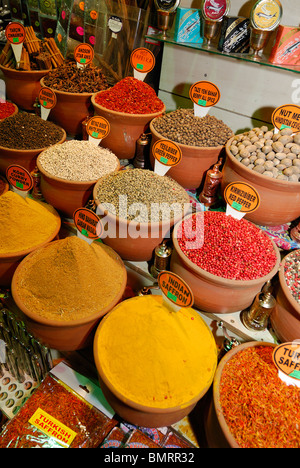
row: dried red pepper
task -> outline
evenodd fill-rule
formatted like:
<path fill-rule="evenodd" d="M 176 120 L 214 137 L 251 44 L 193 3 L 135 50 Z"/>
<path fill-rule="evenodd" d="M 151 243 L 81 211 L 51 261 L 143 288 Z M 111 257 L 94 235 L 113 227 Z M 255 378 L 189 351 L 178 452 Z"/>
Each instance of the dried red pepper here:
<path fill-rule="evenodd" d="M 15 107 L 12 103 L 5 101 L 7 102 L 0 102 L 0 120 L 10 116 L 11 115 L 15 112 Z"/>

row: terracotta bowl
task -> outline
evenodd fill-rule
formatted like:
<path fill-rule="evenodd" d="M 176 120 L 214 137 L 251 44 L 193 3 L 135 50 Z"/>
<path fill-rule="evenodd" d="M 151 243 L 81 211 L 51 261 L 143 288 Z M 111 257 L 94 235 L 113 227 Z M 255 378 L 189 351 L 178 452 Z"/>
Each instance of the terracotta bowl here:
<path fill-rule="evenodd" d="M 205 430 L 209 448 L 240 448 L 240 447 L 234 438 L 225 420 L 220 402 L 220 384 L 224 367 L 230 359 L 238 353 L 250 347 L 265 346 L 269 346 L 275 348 L 277 344 L 265 342 L 250 341 L 252 342 L 244 343 L 232 349 L 223 357 L 218 366 L 215 375 L 213 385 L 213 398 L 208 413 L 207 419 L 205 423 Z"/>
<path fill-rule="evenodd" d="M 23 270 L 26 260 L 31 258 L 32 254 L 25 258 L 20 264 L 14 274 L 11 287 L 13 298 L 16 304 L 25 316 L 25 320 L 28 328 L 34 336 L 46 345 L 51 348 L 62 351 L 73 351 L 85 348 L 92 343 L 94 329 L 97 325 L 102 317 L 108 312 L 121 300 L 125 290 L 127 281 L 127 273 L 121 259 L 113 251 L 116 261 L 123 265 L 124 273 L 123 283 L 119 291 L 117 291 L 114 299 L 107 307 L 92 315 L 83 319 L 65 322 L 56 320 L 52 320 L 41 317 L 27 309 L 21 301 L 17 293 L 17 283 L 22 280 Z M 111 251 L 110 247 L 104 246 L 105 249 Z"/>
<path fill-rule="evenodd" d="M 18 107 L 28 111 L 34 110 L 34 104 L 41 88 L 40 79 L 47 74 L 51 70 L 22 71 L 6 68 L 0 65 L 0 69 L 3 73 L 6 86 L 6 91 L 7 99 L 13 101 Z"/>
<path fill-rule="evenodd" d="M 57 212 L 57 226 L 55 230 L 51 236 L 44 242 L 30 249 L 21 251 L 13 254 L 0 254 L 0 286 L 5 287 L 10 287 L 12 280 L 14 274 L 19 265 L 24 258 L 36 250 L 46 245 L 56 239 L 57 239 L 61 226 L 61 218 Z"/>
<path fill-rule="evenodd" d="M 26 170 L 30 172 L 34 170 L 36 165 L 37 156 L 47 147 L 36 149 L 28 149 L 28 150 L 8 148 L 0 146 L 0 174 L 1 172 L 4 176 L 8 167 L 13 164 L 19 165 L 26 169 Z M 56 144 L 60 144 L 65 141 L 67 136 L 65 131 L 62 128 L 63 134 L 61 140 Z"/>
<path fill-rule="evenodd" d="M 0 179 L 4 184 L 4 188 L 2 192 L 1 191 L 0 196 L 6 193 L 9 189 L 9 184 L 5 178 L 1 176 L 0 175 Z"/>
<path fill-rule="evenodd" d="M 224 147 L 225 146 L 211 147 L 202 147 L 185 145 L 177 143 L 182 152 L 182 160 L 177 166 L 173 167 L 168 171 L 168 175 L 186 189 L 195 189 L 199 188 L 207 170 L 217 162 Z M 155 118 L 150 124 L 150 129 L 152 136 L 150 155 L 150 161 L 153 169 L 155 160 L 152 152 L 152 147 L 157 141 L 165 138 L 155 130 L 154 126 Z"/>
<path fill-rule="evenodd" d="M 286 260 L 292 253 L 285 257 L 282 261 L 279 272 L 279 283 L 275 295 L 277 303 L 275 308 L 271 315 L 270 319 L 273 330 L 281 342 L 291 342 L 300 338 L 300 304 L 295 300 L 287 286 L 284 273 L 284 268 Z"/>
<path fill-rule="evenodd" d="M 256 189 L 260 196 L 260 206 L 255 212 L 247 214 L 245 218 L 256 224 L 264 226 L 276 226 L 291 222 L 300 216 L 300 182 L 295 182 L 283 181 L 269 178 L 257 173 L 238 162 L 229 150 L 233 139 L 230 139 L 226 145 L 226 160 L 223 169 L 222 191 L 224 191 L 228 184 L 239 181 L 247 183 L 251 185 Z"/>
<path fill-rule="evenodd" d="M 192 262 L 182 251 L 179 245 L 177 237 L 177 233 L 181 223 L 178 223 L 175 227 L 173 233 L 173 241 L 174 249 L 172 253 L 171 260 L 170 269 L 184 280 L 185 280 L 192 290 L 194 295 L 195 306 L 201 310 L 208 313 L 226 314 L 241 311 L 245 309 L 251 305 L 257 293 L 260 292 L 264 284 L 269 280 L 274 277 L 279 268 L 281 258 L 280 253 L 276 245 L 271 241 L 277 256 L 277 260 L 276 264 L 270 273 L 258 279 L 246 281 L 226 279 L 212 274 L 202 269 Z M 184 219 L 188 219 L 191 215 Z"/>
<path fill-rule="evenodd" d="M 12 103 L 14 107 L 14 109 L 15 109 L 13 113 L 8 116 L 9 117 L 10 117 L 18 113 L 19 110 L 16 104 L 14 103 Z M 3 120 L 5 119 L 0 119 L 0 122 Z M 5 118 L 7 118 L 6 116 Z"/>
<path fill-rule="evenodd" d="M 159 112 L 151 114 L 129 114 L 110 110 L 96 103 L 95 98 L 98 93 L 97 93 L 92 96 L 91 100 L 94 108 L 95 114 L 104 117 L 110 124 L 110 132 L 106 138 L 102 140 L 101 145 L 102 146 L 107 148 L 114 152 L 120 159 L 130 159 L 134 158 L 136 150 L 136 143 L 139 138 L 147 128 L 151 120 L 163 114 L 166 109 L 165 107 Z"/>
<path fill-rule="evenodd" d="M 98 180 L 88 181 L 69 181 L 54 176 L 47 172 L 42 166 L 40 162 L 42 153 L 37 159 L 37 166 L 41 174 L 40 189 L 46 201 L 55 208 L 65 217 L 71 219 L 73 218 L 74 211 L 79 208 L 86 206 L 93 193 L 93 188 L 97 181 Z M 120 168 L 120 163 L 119 166 L 117 170 Z"/>
<path fill-rule="evenodd" d="M 66 130 L 68 135 L 73 136 L 82 136 L 82 122 L 86 117 L 92 113 L 91 96 L 92 98 L 93 93 L 75 93 L 60 91 L 52 88 L 52 91 L 55 93 L 57 101 L 55 107 L 50 112 L 49 119 Z M 41 87 L 46 87 L 43 77 L 40 81 Z"/>
<path fill-rule="evenodd" d="M 136 261 L 151 261 L 154 249 L 162 242 L 164 238 L 170 235 L 170 230 L 182 217 L 178 219 L 171 219 L 170 221 L 153 223 L 138 223 L 120 218 L 109 212 L 99 202 L 97 198 L 98 188 L 101 183 L 101 179 L 94 185 L 93 195 L 97 208 L 97 213 L 102 219 L 104 227 L 104 234 L 102 238 L 103 242 L 108 245 L 120 255 L 123 260 Z M 187 194 L 187 203 L 189 203 L 189 198 Z M 105 223 L 107 223 L 107 228 L 105 231 Z"/>

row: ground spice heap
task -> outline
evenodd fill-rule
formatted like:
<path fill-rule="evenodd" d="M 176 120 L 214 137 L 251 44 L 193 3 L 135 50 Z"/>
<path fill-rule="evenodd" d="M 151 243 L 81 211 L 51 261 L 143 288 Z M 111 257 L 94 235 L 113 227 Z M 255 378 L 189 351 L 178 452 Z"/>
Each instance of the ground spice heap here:
<path fill-rule="evenodd" d="M 0 120 L 10 116 L 14 113 L 16 109 L 14 105 L 10 102 L 6 102 L 8 101 L 4 102 L 0 102 Z"/>
<path fill-rule="evenodd" d="M 150 114 L 159 112 L 164 110 L 164 104 L 157 96 L 154 90 L 150 85 L 132 77 L 128 77 L 123 79 L 111 88 L 103 92 L 96 95 L 95 100 L 96 103 L 108 109 L 115 111 L 131 114 Z"/>
<path fill-rule="evenodd" d="M 193 109 L 177 109 L 177 110 L 164 115 L 154 120 L 152 124 L 153 124 L 154 129 L 164 137 L 180 144 L 203 147 L 212 147 L 223 146 L 233 134 L 232 130 L 222 121 L 213 116 L 208 115 L 204 117 L 195 116 Z"/>
<path fill-rule="evenodd" d="M 94 181 L 99 179 L 104 176 L 113 172 L 119 168 L 119 159 L 109 150 L 93 144 L 88 141 L 82 141 L 70 140 L 54 146 L 42 152 L 39 158 L 39 163 L 43 169 L 53 176 L 70 181 Z"/>
<path fill-rule="evenodd" d="M 178 242 L 182 251 L 193 263 L 211 274 L 224 278 L 234 280 L 252 280 L 260 278 L 268 274 L 275 266 L 277 258 L 272 242 L 264 232 L 251 223 L 244 220 L 239 220 L 220 212 L 202 212 L 193 215 L 185 221 L 178 230 Z"/>
<path fill-rule="evenodd" d="M 172 219 L 183 214 L 184 205 L 189 203 L 189 198 L 184 189 L 176 182 L 167 176 L 162 177 L 149 170 L 137 169 L 131 169 L 122 171 L 108 176 L 104 178 L 98 188 L 97 198 L 104 208 L 111 212 L 113 206 L 116 216 L 138 222 L 155 222 Z"/>
<path fill-rule="evenodd" d="M 28 198 L 25 199 L 12 191 L 8 191 L 0 197 L 0 254 L 11 254 L 34 248 L 49 240 L 54 234 L 60 225 L 60 219 L 57 213 L 50 205 Z"/>
<path fill-rule="evenodd" d="M 105 246 L 95 242 L 90 245 L 85 241 L 74 236 L 49 244 L 46 248 L 40 249 L 29 259 L 25 258 L 24 267 L 16 285 L 17 292 L 24 305 L 32 312 L 44 318 L 65 321 L 72 321 L 96 314 L 109 305 L 122 290 L 125 277 L 123 264 L 117 255 Z"/>
<path fill-rule="evenodd" d="M 290 254 L 285 258 L 284 273 L 286 283 L 290 291 L 293 298 L 300 304 L 300 250 L 296 250 Z"/>
<path fill-rule="evenodd" d="M 140 296 L 123 302 L 114 309 L 104 320 L 97 338 L 97 352 L 104 373 L 110 382 L 120 393 L 136 403 L 152 407 L 163 408 L 186 404 L 211 384 L 217 364 L 217 349 L 212 333 L 197 312 L 190 308 L 182 308 L 177 312 L 173 312 L 163 304 L 163 299 L 159 296 Z"/>
<path fill-rule="evenodd" d="M 223 370 L 220 382 L 220 402 L 226 422 L 237 443 L 243 448 L 300 448 L 300 443 L 300 389 L 293 386 L 288 386 L 278 378 L 278 371 L 272 360 L 273 348 L 268 346 L 259 346 L 252 348 L 248 348 L 238 353 L 227 362 Z"/>
<path fill-rule="evenodd" d="M 94 93 L 108 88 L 108 83 L 102 69 L 91 64 L 89 64 L 82 68 L 78 67 L 76 62 L 71 61 L 67 61 L 55 69 L 50 71 L 44 78 L 44 84 L 49 87 L 55 90 L 72 93 Z"/>
<path fill-rule="evenodd" d="M 63 129 L 59 127 L 50 121 L 46 121 L 34 114 L 23 112 L 14 115 L 5 119 L 0 122 L 0 146 L 13 149 L 23 149 L 27 150 L 44 148 L 55 144 L 62 140 L 64 134 Z"/>

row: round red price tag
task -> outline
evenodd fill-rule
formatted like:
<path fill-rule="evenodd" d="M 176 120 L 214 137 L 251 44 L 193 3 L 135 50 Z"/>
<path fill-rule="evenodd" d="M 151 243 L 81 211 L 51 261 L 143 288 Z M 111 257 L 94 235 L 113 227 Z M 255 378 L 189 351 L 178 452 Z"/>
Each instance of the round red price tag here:
<path fill-rule="evenodd" d="M 103 139 L 109 134 L 110 130 L 110 125 L 108 121 L 103 117 L 99 116 L 95 116 L 90 118 L 87 122 L 86 126 L 86 130 L 89 136 L 96 139 Z"/>
<path fill-rule="evenodd" d="M 219 102 L 221 95 L 219 88 L 214 84 L 210 82 L 206 81 L 200 81 L 191 86 L 189 94 L 192 101 L 196 104 L 200 106 L 206 107 L 210 107 L 214 106 Z"/>
<path fill-rule="evenodd" d="M 84 44 L 80 44 L 75 48 L 74 53 L 74 57 L 77 63 L 81 64 L 82 65 L 87 65 L 93 61 L 94 55 L 94 50 L 93 48 L 90 44 L 86 43 L 82 43 Z"/>
<path fill-rule="evenodd" d="M 52 109 L 56 104 L 56 95 L 54 91 L 50 88 L 46 87 L 42 87 L 39 93 L 39 101 L 41 105 L 42 106 L 47 109 Z"/>
<path fill-rule="evenodd" d="M 162 139 L 157 141 L 153 146 L 152 151 L 153 155 L 157 161 L 166 166 L 170 166 L 171 167 L 175 166 L 179 164 L 182 158 L 182 152 L 179 146 L 170 140 L 166 140 Z"/>
<path fill-rule="evenodd" d="M 134 69 L 139 72 L 144 73 L 148 73 L 153 70 L 153 69 L 155 65 L 155 58 L 152 52 L 149 50 L 145 48 L 138 48 L 133 51 L 131 55 L 131 64 Z"/>
<path fill-rule="evenodd" d="M 164 271 L 159 274 L 158 279 L 158 284 L 161 290 L 166 297 L 168 299 L 178 307 L 192 307 L 194 300 L 194 296 L 192 291 L 185 281 L 175 274 L 168 271 Z"/>
<path fill-rule="evenodd" d="M 74 212 L 73 217 L 74 223 L 79 232 L 83 235 L 90 239 L 96 239 L 101 238 L 103 231 L 103 227 L 100 218 L 92 211 L 86 208 L 79 208 Z"/>
<path fill-rule="evenodd" d="M 6 177 L 9 183 L 15 188 L 21 191 L 28 192 L 33 188 L 34 182 L 33 184 L 33 179 L 31 175 L 26 169 L 21 166 L 17 165 L 12 165 L 7 168 L 6 173 Z"/>
<path fill-rule="evenodd" d="M 7 25 L 7 26 L 5 30 L 5 34 L 8 41 L 12 44 L 20 44 L 24 42 L 26 36 L 26 32 L 24 26 L 21 24 L 16 22 L 12 22 Z"/>

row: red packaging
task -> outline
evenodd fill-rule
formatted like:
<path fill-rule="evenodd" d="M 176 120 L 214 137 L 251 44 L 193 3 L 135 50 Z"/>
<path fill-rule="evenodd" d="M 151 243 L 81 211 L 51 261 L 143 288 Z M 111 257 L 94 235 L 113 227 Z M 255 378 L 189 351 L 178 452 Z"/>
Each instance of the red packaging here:
<path fill-rule="evenodd" d="M 269 60 L 270 62 L 275 64 L 296 65 L 300 65 L 300 27 L 291 27 L 279 25 L 277 33 L 276 40 L 270 55 Z"/>

